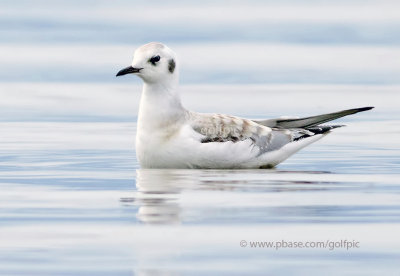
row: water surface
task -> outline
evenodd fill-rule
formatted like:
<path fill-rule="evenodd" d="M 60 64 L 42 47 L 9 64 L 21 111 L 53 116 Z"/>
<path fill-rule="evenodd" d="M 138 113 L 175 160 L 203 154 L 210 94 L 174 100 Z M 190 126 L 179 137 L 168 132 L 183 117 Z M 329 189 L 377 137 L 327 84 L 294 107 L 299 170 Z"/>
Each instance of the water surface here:
<path fill-rule="evenodd" d="M 374 275 L 379 271 L 394 275 L 399 272 L 397 262 L 399 258 L 400 202 L 399 113 L 391 108 L 394 88 L 376 87 L 384 92 L 378 97 L 371 95 L 364 99 L 379 104 L 375 110 L 340 120 L 349 126 L 338 130 L 271 170 L 147 170 L 139 168 L 134 149 L 135 122 L 128 122 L 134 111 L 115 110 L 108 123 L 93 119 L 103 103 L 93 103 L 85 109 L 76 109 L 76 114 L 64 112 L 62 92 L 50 101 L 58 104 L 59 108 L 40 107 L 48 116 L 60 114 L 61 121 L 35 121 L 1 122 L 0 199 L 1 204 L 0 221 L 0 270 L 3 275 L 90 275 L 206 274 L 276 273 L 308 275 L 325 273 L 328 268 L 331 274 Z M 360 248 L 296 248 L 250 248 L 250 241 L 337 242 L 344 241 L 359 242 Z M 308 89 L 329 99 L 350 91 L 355 99 L 362 99 L 361 87 L 310 87 Z M 294 110 L 297 103 L 285 104 L 294 87 L 252 87 L 245 88 L 257 98 L 257 90 L 281 90 L 274 97 L 276 103 L 287 108 L 287 112 Z M 208 103 L 198 101 L 198 90 L 184 87 L 186 103 L 198 110 L 206 109 Z M 229 113 L 246 112 L 249 118 L 266 112 L 256 102 L 253 109 L 250 104 L 242 108 L 221 106 Z M 218 101 L 231 97 L 230 87 L 211 86 L 204 90 Z M 342 101 L 331 102 L 320 107 L 330 112 L 339 108 Z M 127 94 L 121 92 L 114 95 L 114 100 L 122 103 Z M 75 123 L 68 115 L 80 114 L 84 119 Z M 247 98 L 246 94 L 237 93 L 238 103 Z M 43 93 L 36 104 L 47 100 Z M 310 112 L 299 107 L 297 112 L 305 114 Z M 245 248 L 240 246 L 241 240 L 249 243 Z M 279 112 L 278 108 L 271 108 L 271 114 Z M 79 93 L 67 97 L 79 99 Z M 320 108 L 311 108 L 315 114 Z M 76 89 L 88 89 L 75 85 Z"/>

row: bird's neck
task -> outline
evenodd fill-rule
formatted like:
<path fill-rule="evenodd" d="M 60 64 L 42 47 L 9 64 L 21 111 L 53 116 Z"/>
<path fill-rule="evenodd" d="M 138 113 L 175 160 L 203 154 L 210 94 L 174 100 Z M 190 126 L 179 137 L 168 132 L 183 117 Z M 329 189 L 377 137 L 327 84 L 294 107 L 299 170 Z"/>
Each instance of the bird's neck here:
<path fill-rule="evenodd" d="M 185 110 L 181 103 L 180 96 L 177 89 L 178 85 L 177 80 L 172 82 L 162 83 L 144 83 L 139 110 L 138 121 L 139 127 L 144 127 L 159 128 L 177 122 L 183 117 Z"/>

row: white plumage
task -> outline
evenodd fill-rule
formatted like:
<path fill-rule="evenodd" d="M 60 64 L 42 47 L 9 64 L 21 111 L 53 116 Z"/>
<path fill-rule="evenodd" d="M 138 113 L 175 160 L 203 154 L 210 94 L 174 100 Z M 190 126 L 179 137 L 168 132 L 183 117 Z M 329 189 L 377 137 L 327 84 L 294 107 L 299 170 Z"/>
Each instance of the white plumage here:
<path fill-rule="evenodd" d="M 311 117 L 291 119 L 274 119 L 255 121 L 222 114 L 205 114 L 188 111 L 182 106 L 178 92 L 179 66 L 175 53 L 165 45 L 153 42 L 142 46 L 135 51 L 132 65 L 118 72 L 117 76 L 134 73 L 143 79 L 144 85 L 140 104 L 136 142 L 136 151 L 140 165 L 145 168 L 210 168 L 217 169 L 240 168 L 267 168 L 275 166 L 302 148 L 320 139 L 332 129 L 341 126 L 321 126 L 322 123 L 351 114 L 371 109 L 371 107 L 353 109 Z"/>

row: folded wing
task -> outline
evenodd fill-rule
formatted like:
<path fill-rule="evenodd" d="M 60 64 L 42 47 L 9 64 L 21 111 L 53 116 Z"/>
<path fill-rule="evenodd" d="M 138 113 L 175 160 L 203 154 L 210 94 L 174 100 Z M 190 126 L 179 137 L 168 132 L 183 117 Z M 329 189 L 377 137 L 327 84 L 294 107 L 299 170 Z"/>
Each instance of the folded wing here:
<path fill-rule="evenodd" d="M 253 121 L 259 124 L 272 128 L 283 128 L 281 129 L 299 128 L 310 129 L 326 122 L 328 122 L 345 116 L 372 109 L 373 107 L 364 107 L 360 108 L 357 108 L 331 113 L 314 116 L 301 118 L 289 119 L 279 119 L 255 120 Z"/>
<path fill-rule="evenodd" d="M 270 127 L 264 126 L 250 120 L 221 114 L 196 114 L 192 114 L 192 127 L 197 133 L 201 134 L 200 143 L 223 143 L 225 142 L 234 143 L 240 146 L 241 142 L 246 142 L 247 145 L 251 145 L 253 148 L 258 149 L 258 155 L 270 151 L 276 150 L 293 141 L 294 137 L 292 131 L 285 129 L 271 129 Z M 307 130 L 306 133 L 310 133 Z"/>

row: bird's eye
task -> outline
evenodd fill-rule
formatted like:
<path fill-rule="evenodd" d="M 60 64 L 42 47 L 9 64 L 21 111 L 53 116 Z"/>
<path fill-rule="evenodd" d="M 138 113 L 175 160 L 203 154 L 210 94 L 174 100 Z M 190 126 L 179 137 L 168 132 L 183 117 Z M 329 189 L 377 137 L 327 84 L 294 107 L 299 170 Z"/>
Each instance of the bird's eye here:
<path fill-rule="evenodd" d="M 151 64 L 155 66 L 157 61 L 158 62 L 160 60 L 160 56 L 158 54 L 157 56 L 154 56 L 148 60 L 150 61 L 148 62 L 153 63 Z"/>

